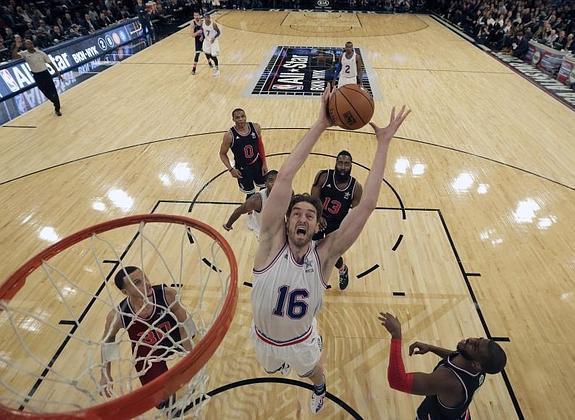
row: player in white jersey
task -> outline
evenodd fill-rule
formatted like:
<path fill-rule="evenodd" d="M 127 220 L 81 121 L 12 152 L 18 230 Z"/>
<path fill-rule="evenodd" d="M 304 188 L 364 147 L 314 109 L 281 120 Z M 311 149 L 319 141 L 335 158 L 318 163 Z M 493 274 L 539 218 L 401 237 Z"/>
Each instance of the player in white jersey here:
<path fill-rule="evenodd" d="M 275 170 L 269 170 L 265 176 L 265 188 L 252 195 L 241 205 L 234 210 L 223 227 L 227 231 L 233 230 L 233 223 L 243 214 L 248 214 L 248 228 L 256 233 L 256 238 L 259 240 L 260 229 L 261 225 L 261 213 L 270 194 L 278 172 Z"/>
<path fill-rule="evenodd" d="M 208 59 L 213 61 L 215 66 L 213 73 L 214 76 L 219 76 L 219 65 L 218 58 L 220 50 L 219 43 L 219 37 L 221 33 L 220 29 L 216 23 L 211 21 L 211 16 L 206 14 L 202 28 L 204 36 L 203 44 L 202 48 Z"/>
<path fill-rule="evenodd" d="M 355 52 L 352 41 L 348 41 L 345 45 L 345 50 L 340 58 L 341 68 L 339 74 L 338 87 L 350 84 L 356 84 L 361 85 L 362 71 L 361 62 L 359 56 Z"/>
<path fill-rule="evenodd" d="M 394 108 L 391 115 L 390 124 L 384 129 L 370 123 L 375 131 L 378 145 L 373 164 L 366 182 L 363 197 L 357 207 L 353 208 L 337 230 L 319 242 L 313 242 L 312 237 L 319 229 L 319 221 L 322 211 L 321 201 L 306 194 L 292 195 L 292 181 L 321 135 L 331 124 L 326 113 L 326 106 L 332 88 L 328 85 L 323 95 L 318 119 L 300 141 L 281 167 L 262 214 L 260 240 L 254 261 L 252 301 L 253 319 L 252 333 L 258 361 L 268 373 L 280 372 L 287 373 L 292 365 L 299 376 L 310 378 L 314 386 L 310 407 L 314 414 L 322 408 L 326 392 L 324 371 L 320 361 L 322 342 L 316 326 L 315 317 L 321 307 L 325 283 L 323 279 L 328 279 L 336 261 L 356 240 L 377 203 L 384 170 L 388 147 L 393 136 L 410 111 L 403 108 L 396 117 Z"/>

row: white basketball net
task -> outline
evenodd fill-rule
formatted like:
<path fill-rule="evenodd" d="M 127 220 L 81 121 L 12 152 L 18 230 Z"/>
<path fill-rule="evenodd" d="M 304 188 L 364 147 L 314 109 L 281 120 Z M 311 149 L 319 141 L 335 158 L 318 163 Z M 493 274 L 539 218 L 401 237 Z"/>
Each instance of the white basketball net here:
<path fill-rule="evenodd" d="M 186 311 L 188 319 L 172 328 L 195 334 L 192 346 L 205 335 L 220 312 L 229 288 L 230 265 L 220 245 L 206 234 L 184 225 L 164 223 L 142 223 L 138 226 L 117 228 L 91 237 L 73 246 L 47 261 L 27 278 L 26 284 L 10 302 L 0 302 L 0 332 L 2 339 L 0 346 L 0 403 L 6 407 L 39 413 L 54 413 L 80 410 L 108 401 L 102 394 L 101 376 L 106 360 L 112 364 L 111 399 L 128 394 L 141 386 L 139 376 L 145 374 L 153 363 L 166 361 L 170 369 L 186 354 L 181 342 L 176 342 L 167 333 L 162 347 L 144 342 L 145 333 L 137 343 L 132 343 L 125 328 L 119 331 L 114 344 L 104 344 L 103 339 L 106 315 L 113 310 L 120 316 L 119 304 L 125 297 L 114 284 L 114 274 L 126 266 L 139 266 L 153 285 L 165 283 L 177 291 L 176 299 Z M 207 399 L 209 377 L 205 366 L 191 381 L 182 387 L 163 409 L 153 409 L 144 414 L 146 418 L 174 418 L 198 416 Z M 136 361 L 131 345 L 151 349 Z M 144 370 L 136 372 L 135 361 L 143 362 Z M 147 324 L 149 331 L 158 331 L 158 325 Z M 129 241 L 137 232 L 137 237 L 125 253 Z"/>

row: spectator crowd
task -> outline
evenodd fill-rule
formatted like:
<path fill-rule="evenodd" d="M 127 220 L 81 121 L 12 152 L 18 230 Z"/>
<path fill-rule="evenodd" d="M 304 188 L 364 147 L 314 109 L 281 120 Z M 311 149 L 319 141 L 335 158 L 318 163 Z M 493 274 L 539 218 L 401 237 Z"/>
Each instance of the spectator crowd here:
<path fill-rule="evenodd" d="M 15 41 L 16 35 L 33 40 L 35 44 L 42 49 L 66 40 L 91 33 L 114 23 L 130 17 L 135 16 L 134 5 L 130 0 L 97 0 L 88 3 L 75 0 L 46 0 L 35 2 L 23 0 L 10 0 L 0 5 L 0 58 L 2 62 L 11 59 L 11 51 Z"/>
<path fill-rule="evenodd" d="M 331 9 L 340 10 L 375 11 L 378 12 L 395 13 L 393 12 L 402 13 L 422 11 L 426 0 L 329 0 L 329 4 L 321 1 L 319 5 L 324 4 Z M 318 0 L 215 0 L 222 5 L 230 4 L 226 7 L 247 9 L 252 8 L 260 8 L 265 7 L 269 8 L 300 9 L 313 9 L 318 7 Z"/>
<path fill-rule="evenodd" d="M 35 1 L 19 0 L 2 0 L 0 4 L 0 62 L 11 60 L 11 51 L 15 43 L 16 36 L 31 39 L 38 48 L 43 49 L 73 38 L 89 34 L 125 19 L 138 16 L 138 5 L 137 0 L 39 0 Z M 195 4 L 202 0 L 154 0 L 157 4 L 154 10 L 150 12 L 149 18 L 161 20 L 164 18 L 174 16 L 170 13 L 185 13 L 188 19 Z"/>
<path fill-rule="evenodd" d="M 94 32 L 107 26 L 131 17 L 140 17 L 137 0 L 3 0 L 0 3 L 0 62 L 10 60 L 16 36 L 31 39 L 38 48 L 44 49 L 57 43 Z M 216 8 L 242 9 L 271 8 L 283 8 L 296 9 L 317 7 L 317 0 L 154 0 L 154 6 L 148 17 L 162 23 L 182 16 L 189 21 L 193 10 L 207 11 Z M 422 10 L 425 0 L 329 0 L 329 8 L 386 12 L 412 12 Z"/>
<path fill-rule="evenodd" d="M 532 40 L 558 50 L 575 54 L 575 0 L 509 0 L 505 1 L 483 0 L 435 0 L 432 8 L 448 20 L 462 28 L 466 33 L 472 36 L 480 43 L 494 50 L 508 52 L 519 58 L 523 57 L 528 51 L 528 41 Z"/>
<path fill-rule="evenodd" d="M 427 0 L 427 6 L 461 28 L 479 42 L 495 50 L 501 50 L 522 58 L 527 52 L 530 39 L 553 48 L 575 54 L 575 0 Z M 32 39 L 37 47 L 43 49 L 69 39 L 88 34 L 125 19 L 138 16 L 138 0 L 41 0 L 37 1 L 7 0 L 0 3 L 0 61 L 10 60 L 16 36 Z M 317 0 L 155 0 L 156 5 L 150 17 L 162 21 L 178 15 L 188 18 L 193 10 L 219 8 L 247 9 L 256 8 L 288 8 L 293 9 L 317 7 Z M 330 7 L 337 9 L 367 10 L 383 12 L 407 12 L 420 11 L 426 8 L 425 0 L 330 0 Z"/>

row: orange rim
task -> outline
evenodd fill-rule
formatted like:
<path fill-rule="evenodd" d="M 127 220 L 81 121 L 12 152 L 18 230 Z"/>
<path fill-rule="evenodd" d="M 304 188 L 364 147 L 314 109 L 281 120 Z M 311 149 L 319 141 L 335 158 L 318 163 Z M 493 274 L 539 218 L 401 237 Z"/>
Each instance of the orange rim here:
<path fill-rule="evenodd" d="M 128 394 L 105 403 L 81 410 L 55 413 L 36 413 L 14 410 L 0 404 L 0 418 L 57 419 L 86 418 L 131 418 L 151 409 L 174 393 L 193 377 L 207 362 L 219 346 L 230 326 L 236 309 L 238 291 L 237 287 L 238 271 L 235 256 L 229 244 L 220 233 L 207 224 L 184 216 L 160 214 L 148 214 L 146 215 L 136 215 L 105 222 L 82 230 L 59 241 L 30 259 L 9 277 L 0 287 L 0 300 L 10 300 L 23 287 L 29 274 L 46 261 L 73 245 L 95 234 L 121 227 L 142 223 L 175 223 L 192 227 L 208 235 L 222 247 L 230 265 L 230 280 L 227 295 L 221 310 L 212 327 L 196 345 L 191 352 L 165 373 L 147 384 Z"/>

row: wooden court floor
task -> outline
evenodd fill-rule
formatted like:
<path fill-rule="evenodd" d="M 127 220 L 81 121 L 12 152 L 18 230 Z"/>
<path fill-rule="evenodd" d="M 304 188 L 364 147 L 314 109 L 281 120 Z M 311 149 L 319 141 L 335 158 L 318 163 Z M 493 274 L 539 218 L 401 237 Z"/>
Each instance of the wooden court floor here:
<path fill-rule="evenodd" d="M 505 375 L 489 376 L 470 408 L 475 419 L 570 419 L 575 409 L 575 394 L 569 380 L 575 375 L 575 113 L 428 16 L 285 12 L 221 12 L 215 19 L 221 27 L 221 76 L 214 79 L 202 58 L 198 74 L 192 77 L 193 44 L 188 27 L 61 95 L 63 117 L 56 119 L 47 103 L 0 128 L 0 200 L 3 204 L 0 234 L 0 278 L 5 278 L 27 259 L 51 243 L 87 226 L 127 215 L 152 212 L 188 215 L 210 224 L 224 234 L 235 251 L 240 271 L 240 297 L 232 328 L 209 364 L 211 390 L 236 381 L 266 376 L 257 365 L 248 335 L 251 320 L 248 282 L 257 242 L 241 218 L 230 233 L 220 227 L 242 196 L 217 157 L 222 135 L 231 125 L 231 109 L 244 107 L 249 120 L 261 123 L 270 168 L 277 168 L 315 118 L 319 99 L 246 95 L 277 45 L 341 46 L 350 39 L 361 49 L 377 94 L 375 122 L 385 125 L 392 105 L 408 104 L 413 111 L 391 146 L 379 205 L 358 241 L 345 256 L 353 276 L 346 292 L 339 291 L 334 277 L 317 322 L 323 336 L 328 390 L 365 419 L 412 419 L 422 398 L 391 391 L 386 378 L 389 336 L 376 320 L 378 311 L 396 312 L 403 324 L 405 348 L 414 339 L 453 348 L 461 338 L 480 336 L 498 337 L 509 358 Z M 309 391 L 294 384 L 264 383 L 232 388 L 211 399 L 204 417 L 218 419 L 308 418 Z M 316 171 L 332 167 L 340 149 L 350 150 L 356 164 L 351 173 L 364 183 L 375 148 L 369 128 L 350 133 L 336 128 L 325 133 L 295 180 L 295 191 L 309 191 Z M 25 285 L 27 305 L 48 318 L 59 319 L 62 308 L 37 286 Z M 41 324 L 31 330 L 38 353 L 49 359 L 62 340 Z M 409 357 L 403 352 L 407 371 L 430 371 L 438 360 L 433 356 Z M 82 327 L 100 337 L 106 312 L 93 308 Z M 0 352 L 0 379 L 11 360 L 27 361 L 7 340 Z M 342 405 L 331 399 L 318 418 L 351 418 Z M 71 305 L 81 313 L 87 301 L 71 293 Z M 66 397 L 39 385 L 38 393 L 56 398 Z M 78 364 L 77 350 L 61 354 Z M 82 287 L 97 290 L 99 280 L 89 280 Z M 357 279 L 357 275 L 377 265 L 376 269 Z"/>

